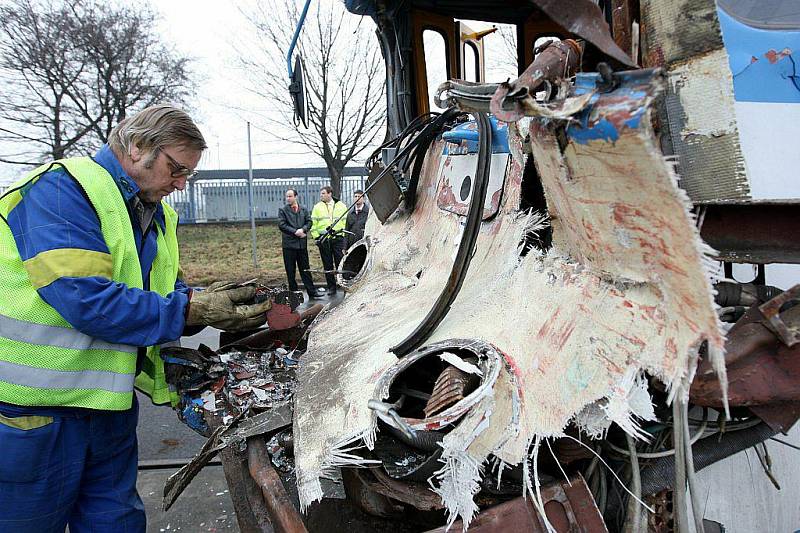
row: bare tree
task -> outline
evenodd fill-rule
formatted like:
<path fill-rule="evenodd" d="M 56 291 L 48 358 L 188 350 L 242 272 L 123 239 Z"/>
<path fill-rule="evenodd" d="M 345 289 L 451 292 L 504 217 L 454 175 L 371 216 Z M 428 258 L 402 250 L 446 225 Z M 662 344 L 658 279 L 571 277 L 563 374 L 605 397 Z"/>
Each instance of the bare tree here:
<path fill-rule="evenodd" d="M 513 72 L 518 68 L 517 45 L 517 40 L 516 27 L 513 25 L 501 24 L 496 26 L 498 30 L 499 39 L 502 44 L 498 46 L 498 57 L 497 61 L 498 69 Z"/>
<path fill-rule="evenodd" d="M 351 23 L 357 23 L 358 18 L 347 13 L 339 1 L 316 2 L 305 23 L 297 49 L 304 59 L 307 91 L 307 113 L 310 133 L 293 120 L 293 110 L 284 58 L 289 48 L 299 15 L 296 2 L 289 0 L 269 0 L 244 13 L 257 33 L 255 53 L 239 51 L 240 63 L 249 75 L 251 91 L 275 106 L 264 115 L 264 129 L 277 139 L 301 144 L 324 160 L 330 174 L 335 196 L 339 195 L 343 168 L 367 149 L 383 141 L 385 118 L 383 61 L 375 39 L 367 29 L 372 23 L 366 18 L 353 31 Z"/>
<path fill-rule="evenodd" d="M 106 142 L 113 127 L 124 118 L 129 110 L 138 109 L 162 102 L 183 103 L 192 95 L 191 86 L 190 59 L 177 55 L 161 41 L 161 37 L 154 32 L 157 16 L 148 8 L 111 7 L 107 4 L 87 4 L 79 3 L 73 7 L 73 14 L 83 22 L 79 42 L 81 48 L 87 53 L 92 75 L 81 80 L 83 92 L 87 97 L 81 109 L 84 120 L 94 122 L 93 117 L 102 116 L 102 120 L 96 123 L 93 131 L 101 141 Z"/>
<path fill-rule="evenodd" d="M 77 28 L 67 26 L 73 21 L 68 6 L 49 5 L 46 9 L 38 10 L 27 1 L 0 7 L 0 29 L 2 33 L 0 44 L 0 79 L 4 87 L 0 95 L 0 140 L 19 143 L 18 151 L 0 160 L 9 163 L 33 164 L 26 157 L 49 152 L 53 158 L 60 158 L 75 147 L 93 127 L 71 120 L 76 111 L 71 100 L 71 87 L 86 69 L 84 58 L 78 55 L 72 42 L 62 36 L 72 34 Z"/>
<path fill-rule="evenodd" d="M 14 0 L 0 8 L 0 142 L 15 147 L 0 157 L 1 162 L 30 165 L 44 158 L 59 158 L 86 151 L 107 140 L 111 128 L 131 110 L 164 101 L 181 104 L 190 96 L 188 59 L 177 55 L 166 46 L 155 32 L 157 17 L 151 10 L 76 0 Z"/>

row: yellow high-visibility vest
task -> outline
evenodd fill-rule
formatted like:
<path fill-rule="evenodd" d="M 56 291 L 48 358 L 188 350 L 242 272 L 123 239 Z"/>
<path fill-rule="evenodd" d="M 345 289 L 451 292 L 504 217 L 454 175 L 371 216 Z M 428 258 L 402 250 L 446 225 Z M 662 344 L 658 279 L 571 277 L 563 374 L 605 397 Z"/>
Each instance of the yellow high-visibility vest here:
<path fill-rule="evenodd" d="M 312 239 L 316 239 L 326 231 L 327 227 L 333 224 L 333 229 L 338 235 L 342 235 L 346 225 L 346 220 L 347 206 L 340 201 L 334 202 L 332 207 L 324 202 L 320 201 L 313 207 L 311 215 L 312 221 L 312 225 L 310 229 L 310 235 Z"/>
<path fill-rule="evenodd" d="M 125 202 L 111 175 L 91 158 L 82 157 L 59 160 L 36 169 L 11 187 L 0 199 L 0 213 L 6 219 L 22 199 L 24 187 L 33 183 L 49 170 L 60 167 L 82 187 L 99 217 L 102 234 L 110 253 L 73 248 L 64 248 L 45 251 L 26 261 L 22 260 L 8 224 L 0 220 L 0 401 L 24 406 L 63 406 L 110 410 L 126 410 L 132 405 L 134 385 L 150 396 L 155 403 L 177 402 L 177 395 L 168 390 L 158 347 L 149 347 L 140 376 L 136 376 L 137 346 L 105 342 L 76 330 L 51 306 L 40 297 L 36 291 L 61 277 L 72 276 L 101 276 L 140 290 L 144 286 L 133 231 Z M 173 291 L 179 270 L 179 257 L 176 231 L 178 217 L 174 210 L 162 201 L 166 224 L 165 232 L 156 223 L 157 253 L 150 274 L 150 289 L 164 296 Z"/>

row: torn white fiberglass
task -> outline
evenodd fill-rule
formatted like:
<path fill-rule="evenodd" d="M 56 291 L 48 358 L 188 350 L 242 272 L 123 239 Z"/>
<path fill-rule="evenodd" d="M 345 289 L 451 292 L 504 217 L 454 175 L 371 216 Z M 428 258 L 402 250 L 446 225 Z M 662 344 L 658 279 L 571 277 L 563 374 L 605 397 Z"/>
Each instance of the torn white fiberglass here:
<path fill-rule="evenodd" d="M 497 215 L 482 224 L 469 271 L 452 307 L 425 345 L 441 342 L 445 353 L 450 338 L 491 344 L 502 362 L 494 368 L 478 360 L 462 364 L 463 368 L 497 369 L 471 406 L 443 438 L 439 469 L 429 480 L 451 515 L 468 523 L 478 509 L 472 498 L 488 465 L 517 465 L 539 450 L 541 438 L 560 435 L 571 420 L 579 424 L 588 435 L 601 436 L 612 421 L 638 439 L 637 418 L 652 418 L 652 409 L 642 377 L 645 372 L 660 379 L 672 395 L 683 395 L 701 343 L 707 341 L 710 356 L 720 370 L 723 341 L 704 265 L 708 251 L 699 239 L 684 193 L 678 188 L 671 164 L 662 157 L 650 125 L 649 107 L 664 83 L 656 73 L 641 70 L 609 93 L 593 92 L 579 111 L 513 124 L 508 135 L 511 154 Z M 384 400 L 389 394 L 386 376 L 399 359 L 388 350 L 406 337 L 425 316 L 447 280 L 460 239 L 463 217 L 438 205 L 444 171 L 456 157 L 476 158 L 476 154 L 442 155 L 443 143 L 435 142 L 429 150 L 421 174 L 416 208 L 409 214 L 398 211 L 382 226 L 373 229 L 367 271 L 358 276 L 341 305 L 322 313 L 314 323 L 298 376 L 294 428 L 299 493 L 303 507 L 323 496 L 319 480 L 332 468 L 365 464 L 371 460 L 354 450 L 360 445 L 374 446 L 378 420 L 367 404 L 371 399 Z M 519 211 L 525 158 L 532 157 L 546 196 L 548 213 Z M 547 223 L 552 225 L 552 248 L 520 254 L 520 242 Z M 595 84 L 591 75 L 579 75 L 574 92 L 581 95 L 581 83 Z"/>

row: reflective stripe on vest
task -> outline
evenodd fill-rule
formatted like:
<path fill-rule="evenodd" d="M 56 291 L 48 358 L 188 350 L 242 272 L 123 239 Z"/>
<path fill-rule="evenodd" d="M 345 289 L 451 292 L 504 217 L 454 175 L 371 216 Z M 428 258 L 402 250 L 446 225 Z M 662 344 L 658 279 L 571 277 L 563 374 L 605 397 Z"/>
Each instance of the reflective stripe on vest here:
<path fill-rule="evenodd" d="M 134 375 L 89 370 L 77 371 L 59 371 L 19 365 L 5 361 L 0 361 L 0 380 L 18 385 L 43 389 L 74 389 L 101 390 L 116 393 L 126 393 L 132 391 L 134 380 Z"/>
<path fill-rule="evenodd" d="M 334 223 L 333 230 L 338 233 L 342 232 L 346 226 L 346 220 L 347 206 L 340 201 L 335 201 L 331 209 L 325 202 L 319 202 L 313 206 L 311 214 L 312 224 L 310 231 L 311 238 L 315 239 L 324 233 L 327 227 Z"/>
<path fill-rule="evenodd" d="M 111 343 L 97 339 L 71 328 L 66 328 L 34 323 L 0 315 L 0 331 L 4 338 L 30 344 L 60 348 L 80 350 L 110 350 L 128 353 L 136 354 L 138 348 L 128 345 Z"/>

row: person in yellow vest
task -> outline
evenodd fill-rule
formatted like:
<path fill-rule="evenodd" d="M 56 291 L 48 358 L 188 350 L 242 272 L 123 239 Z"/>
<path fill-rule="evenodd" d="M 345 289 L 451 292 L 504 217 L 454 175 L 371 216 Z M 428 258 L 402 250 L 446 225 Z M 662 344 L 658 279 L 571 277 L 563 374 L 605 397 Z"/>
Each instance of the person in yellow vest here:
<path fill-rule="evenodd" d="M 312 223 L 310 235 L 317 243 L 324 268 L 328 295 L 334 295 L 337 291 L 335 272 L 344 254 L 344 232 L 346 223 L 347 205 L 333 198 L 333 192 L 331 186 L 323 186 L 320 190 L 320 201 L 313 207 L 311 215 Z"/>
<path fill-rule="evenodd" d="M 109 141 L 94 156 L 63 159 L 40 166 L 0 195 L 0 531 L 28 532 L 71 531 L 145 531 L 145 511 L 136 490 L 138 406 L 134 386 L 150 396 L 154 403 L 167 404 L 176 399 L 166 384 L 159 347 L 179 340 L 186 330 L 211 325 L 225 329 L 252 329 L 264 323 L 269 303 L 247 305 L 254 297 L 254 287 L 241 287 L 229 290 L 192 290 L 181 278 L 176 230 L 178 214 L 162 199 L 176 189 L 181 191 L 194 172 L 207 143 L 185 111 L 159 104 L 122 120 L 110 134 Z"/>

